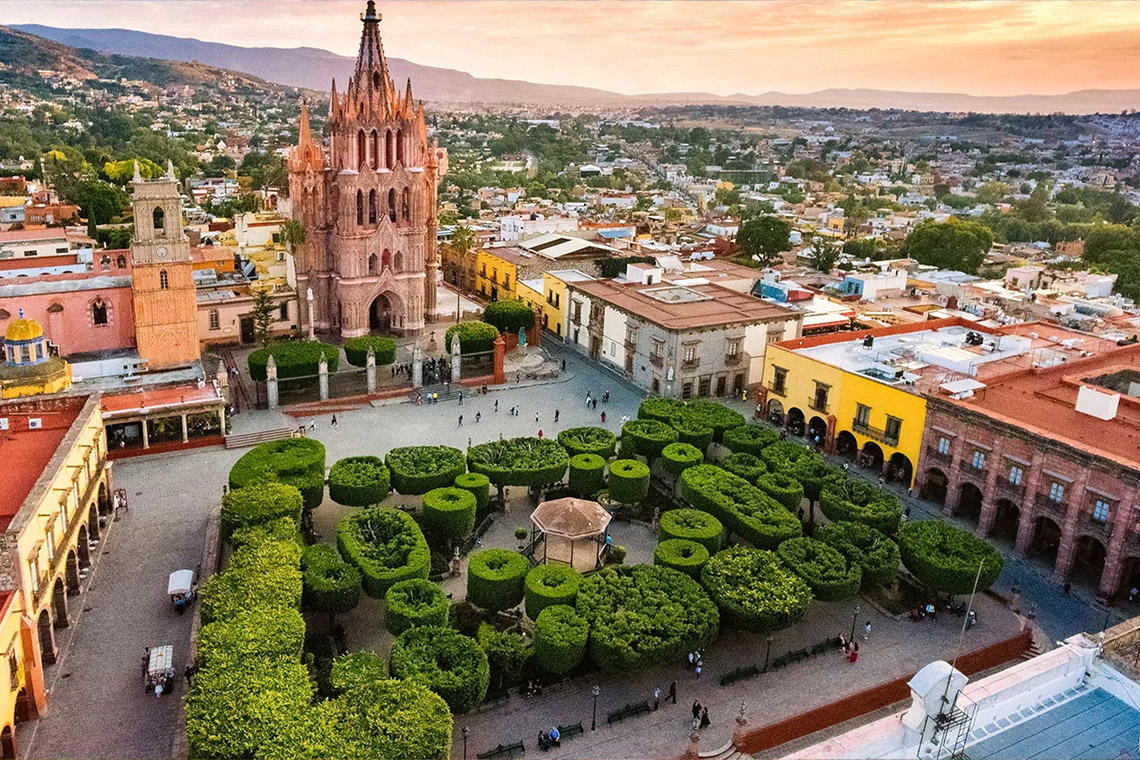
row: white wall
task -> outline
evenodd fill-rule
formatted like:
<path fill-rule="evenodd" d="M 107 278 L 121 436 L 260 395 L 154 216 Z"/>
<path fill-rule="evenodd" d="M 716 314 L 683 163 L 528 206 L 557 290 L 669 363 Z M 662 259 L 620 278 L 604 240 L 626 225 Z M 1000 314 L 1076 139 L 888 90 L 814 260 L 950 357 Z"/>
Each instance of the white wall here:
<path fill-rule="evenodd" d="M 607 305 L 604 310 L 603 337 L 603 343 L 601 357 L 620 367 L 624 367 L 626 350 L 625 345 L 627 322 L 627 318 L 625 314 Z"/>

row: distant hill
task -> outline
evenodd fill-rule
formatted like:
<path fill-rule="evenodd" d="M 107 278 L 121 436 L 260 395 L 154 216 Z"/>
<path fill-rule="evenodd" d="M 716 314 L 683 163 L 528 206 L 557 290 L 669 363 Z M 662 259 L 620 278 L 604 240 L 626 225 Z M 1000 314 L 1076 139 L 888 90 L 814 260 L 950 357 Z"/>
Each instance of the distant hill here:
<path fill-rule="evenodd" d="M 462 71 L 421 65 L 397 58 L 388 58 L 390 70 L 398 85 L 410 76 L 416 95 L 430 101 L 464 103 L 526 103 L 540 105 L 576 104 L 585 105 L 731 104 L 768 106 L 876 108 L 930 111 L 970 111 L 994 113 L 1076 113 L 1113 112 L 1140 108 L 1140 90 L 1084 90 L 1058 95 L 977 96 L 960 93 L 907 92 L 867 89 L 829 89 L 811 93 L 794 94 L 772 91 L 755 95 L 741 94 L 722 96 L 702 92 L 628 95 L 593 88 L 543 84 L 515 80 L 478 78 Z M 12 27 L 67 45 L 112 53 L 188 62 L 196 61 L 224 69 L 244 72 L 268 81 L 326 92 L 333 77 L 344 83 L 354 67 L 354 59 L 317 48 L 251 48 L 123 29 L 66 29 L 31 24 Z"/>

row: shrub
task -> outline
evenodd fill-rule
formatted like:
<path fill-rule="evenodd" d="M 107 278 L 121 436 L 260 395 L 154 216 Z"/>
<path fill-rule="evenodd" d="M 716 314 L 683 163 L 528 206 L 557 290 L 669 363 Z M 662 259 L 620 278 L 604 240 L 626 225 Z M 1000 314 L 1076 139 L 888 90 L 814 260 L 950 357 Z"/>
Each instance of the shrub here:
<path fill-rule="evenodd" d="M 401 581 L 394 584 L 386 591 L 385 598 L 387 603 L 386 618 L 386 626 L 390 632 L 397 635 L 412 627 L 425 626 L 445 627 L 448 623 L 450 606 L 447 596 L 440 587 L 426 579 L 417 578 Z"/>
<path fill-rule="evenodd" d="M 605 461 L 600 455 L 584 453 L 573 456 L 569 462 L 569 477 L 568 481 L 570 490 L 579 497 L 586 497 L 595 494 L 605 486 Z"/>
<path fill-rule="evenodd" d="M 825 516 L 835 522 L 848 521 L 866 524 L 888 535 L 892 535 L 897 532 L 903 511 L 901 499 L 870 483 L 852 478 L 845 481 L 829 481 L 824 484 L 820 496 L 820 507 Z"/>
<path fill-rule="evenodd" d="M 233 668 L 252 658 L 285 659 L 300 661 L 304 643 L 305 628 L 304 621 L 299 611 L 292 609 L 276 609 L 256 608 L 225 620 L 216 621 L 202 627 L 198 642 L 196 662 L 201 668 Z"/>
<path fill-rule="evenodd" d="M 471 555 L 469 560 L 467 582 L 467 599 L 482 609 L 493 611 L 499 611 L 516 607 L 524 598 L 524 580 L 530 568 L 529 560 L 521 554 L 503 549 L 486 549 Z"/>
<path fill-rule="evenodd" d="M 476 502 L 476 514 L 488 505 L 489 501 L 489 488 L 490 482 L 486 475 L 479 473 L 463 473 L 455 478 L 454 484 L 456 488 L 461 488 L 470 492 L 475 496 Z"/>
<path fill-rule="evenodd" d="M 756 486 L 762 491 L 774 499 L 792 513 L 796 513 L 803 499 L 803 487 L 798 480 L 791 475 L 781 472 L 762 474 L 755 482 Z"/>
<path fill-rule="evenodd" d="M 616 444 L 616 436 L 611 432 L 603 428 L 588 426 L 568 429 L 560 432 L 557 437 L 558 443 L 564 448 L 571 457 L 581 454 L 593 454 L 607 459 L 614 455 Z"/>
<path fill-rule="evenodd" d="M 695 400 L 687 403 L 678 413 L 687 423 L 692 424 L 697 423 L 713 429 L 713 441 L 721 442 L 726 430 L 747 424 L 743 415 L 717 402 L 702 400 Z"/>
<path fill-rule="evenodd" d="M 466 464 L 463 452 L 455 448 L 444 446 L 414 446 L 392 449 L 386 456 L 386 464 L 391 473 L 392 485 L 397 492 L 406 495 L 422 495 L 433 489 L 451 486 L 457 477 L 466 471 Z"/>
<path fill-rule="evenodd" d="M 697 447 L 688 443 L 678 442 L 666 446 L 662 453 L 662 462 L 665 469 L 675 475 L 679 475 L 687 468 L 702 463 L 704 459 L 703 449 Z"/>
<path fill-rule="evenodd" d="M 423 496 L 423 522 L 426 529 L 434 535 L 451 539 L 458 539 L 468 536 L 474 529 L 477 505 L 475 494 L 467 490 L 455 487 L 433 489 Z"/>
<path fill-rule="evenodd" d="M 349 364 L 359 367 L 367 367 L 367 355 L 369 348 L 373 349 L 376 367 L 393 364 L 395 360 L 397 343 L 395 339 L 387 336 L 363 336 L 347 339 L 344 343 L 345 356 Z"/>
<path fill-rule="evenodd" d="M 383 657 L 374 651 L 360 650 L 338 656 L 333 660 L 329 677 L 330 686 L 336 693 L 342 693 L 388 679 L 388 666 Z"/>
<path fill-rule="evenodd" d="M 505 631 L 500 632 L 488 623 L 480 624 L 476 639 L 480 646 L 487 655 L 491 676 L 497 690 L 507 687 L 521 677 L 531 653 L 527 639 L 521 633 Z"/>
<path fill-rule="evenodd" d="M 535 315 L 530 305 L 520 300 L 507 299 L 489 303 L 484 309 L 482 316 L 482 321 L 495 327 L 499 333 L 518 333 L 520 329 L 529 330 L 535 325 Z"/>
<path fill-rule="evenodd" d="M 699 579 L 700 572 L 710 556 L 709 551 L 704 545 L 687 539 L 666 539 L 657 545 L 654 554 L 654 564 L 668 567 L 686 574 L 695 579 Z"/>
<path fill-rule="evenodd" d="M 361 588 L 361 574 L 356 568 L 345 561 L 334 547 L 326 544 L 314 544 L 304 548 L 301 559 L 303 589 L 302 604 L 307 610 L 332 614 L 350 611 L 359 603 Z"/>
<path fill-rule="evenodd" d="M 701 582 L 722 613 L 726 625 L 743 630 L 764 633 L 780 630 L 796 623 L 802 619 L 812 598 L 811 590 L 804 581 L 784 567 L 775 553 L 738 545 L 720 552 L 708 560 L 701 573 Z"/>
<path fill-rule="evenodd" d="M 290 518 L 278 518 L 272 521 L 237 529 L 230 535 L 229 542 L 235 552 L 246 546 L 258 545 L 271 541 L 291 542 L 302 548 L 303 542 L 297 523 Z"/>
<path fill-rule="evenodd" d="M 758 457 L 766 447 L 778 441 L 779 436 L 774 430 L 765 426 L 753 424 L 746 424 L 727 429 L 723 436 L 723 444 L 735 454 L 747 454 Z"/>
<path fill-rule="evenodd" d="M 779 440 L 763 448 L 759 455 L 771 472 L 781 471 L 785 472 L 793 470 L 799 461 L 806 458 L 819 458 L 814 452 L 805 446 L 788 440 L 783 441 Z"/>
<path fill-rule="evenodd" d="M 535 621 L 534 642 L 535 660 L 543 670 L 557 675 L 561 675 L 572 671 L 584 661 L 587 649 L 589 625 L 570 605 L 553 605 L 543 609 Z"/>
<path fill-rule="evenodd" d="M 677 431 L 664 422 L 648 419 L 638 419 L 626 422 L 622 428 L 622 437 L 623 441 L 628 438 L 632 443 L 636 453 L 645 457 L 650 462 L 659 457 L 666 446 L 679 440 Z"/>
<path fill-rule="evenodd" d="M 862 572 L 862 584 L 863 589 L 885 586 L 893 582 L 897 576 L 901 559 L 898 545 L 883 533 L 862 523 L 846 522 L 837 522 L 817 527 L 814 537 L 839 551 L 851 563 L 860 565 Z"/>
<path fill-rule="evenodd" d="M 657 397 L 643 399 L 639 407 L 637 418 L 652 420 L 668 423 L 682 410 L 685 405 L 683 401 L 673 398 Z"/>
<path fill-rule="evenodd" d="M 613 544 L 610 547 L 606 562 L 617 565 L 619 565 L 623 563 L 627 555 L 627 549 L 622 545 Z"/>
<path fill-rule="evenodd" d="M 661 515 L 659 526 L 660 540 L 681 539 L 693 541 L 702 544 L 711 554 L 720 550 L 724 536 L 723 524 L 711 514 L 695 509 L 677 509 L 668 511 Z"/>
<path fill-rule="evenodd" d="M 758 548 L 773 549 L 785 540 L 801 535 L 802 528 L 798 519 L 777 502 L 758 488 L 741 478 L 713 465 L 704 464 L 689 468 L 681 474 L 678 484 L 678 493 L 686 502 L 717 517 L 729 530 L 738 534 Z"/>
<path fill-rule="evenodd" d="M 768 470 L 763 461 L 753 454 L 741 452 L 732 454 L 716 463 L 720 467 L 731 473 L 739 476 L 751 483 L 755 483 L 760 476 L 767 474 Z"/>
<path fill-rule="evenodd" d="M 816 539 L 805 537 L 800 537 L 785 542 L 777 548 L 777 554 L 788 567 L 808 584 L 816 598 L 826 601 L 836 601 L 852 597 L 859 591 L 862 580 L 861 568 L 857 563 L 849 562 L 838 550 Z"/>
<path fill-rule="evenodd" d="M 988 543 L 966 531 L 936 520 L 909 522 L 900 530 L 899 549 L 903 563 L 916 578 L 931 589 L 951 594 L 966 594 L 971 592 L 981 564 L 981 571 L 977 587 L 980 592 L 988 589 L 997 579 L 1003 564 L 1002 555 Z"/>
<path fill-rule="evenodd" d="M 668 423 L 678 434 L 679 442 L 686 443 L 695 447 L 703 453 L 713 441 L 714 431 L 712 427 L 703 423 L 699 419 L 686 417 L 682 413 L 673 417 Z"/>
<path fill-rule="evenodd" d="M 525 580 L 525 607 L 527 616 L 532 620 L 537 620 L 542 611 L 550 606 L 561 605 L 574 605 L 582 580 L 581 574 L 571 566 L 559 564 L 555 565 L 548 564 L 535 566 L 527 574 Z"/>
<path fill-rule="evenodd" d="M 273 356 L 277 369 L 277 375 L 280 380 L 318 375 L 320 358 L 323 353 L 326 358 L 329 372 L 336 373 L 339 363 L 340 352 L 337 346 L 316 341 L 272 342 L 268 347 L 254 350 L 248 357 L 248 366 L 251 378 L 255 381 L 264 382 L 267 378 L 267 366 L 269 355 Z"/>
<path fill-rule="evenodd" d="M 302 587 L 300 568 L 301 548 L 295 540 L 265 540 L 257 543 L 251 542 L 234 552 L 225 571 L 211 577 L 202 587 L 200 615 L 203 625 L 216 621 L 228 620 L 255 609 L 298 609 L 301 601 Z"/>
<path fill-rule="evenodd" d="M 372 456 L 348 457 L 337 461 L 330 470 L 328 478 L 330 498 L 337 503 L 347 506 L 361 507 L 377 504 L 385 498 L 390 489 L 390 476 L 387 468 L 380 458 Z"/>
<path fill-rule="evenodd" d="M 716 607 L 698 583 L 682 573 L 665 567 L 649 565 L 636 565 L 628 567 L 607 568 L 591 575 L 583 581 L 576 603 L 577 612 L 587 621 L 590 629 L 589 652 L 593 662 L 604 669 L 634 670 L 681 658 L 685 653 L 710 641 L 717 633 L 719 617 Z"/>
<path fill-rule="evenodd" d="M 467 459 L 470 470 L 487 475 L 490 480 L 499 489 L 501 501 L 503 487 L 508 485 L 525 486 L 539 486 L 560 482 L 565 475 L 569 460 L 568 454 L 555 440 L 532 437 L 521 437 L 484 443 L 472 447 L 468 450 Z"/>
<path fill-rule="evenodd" d="M 428 578 L 430 563 L 430 552 L 421 530 L 411 516 L 399 510 L 374 506 L 345 515 L 337 527 L 337 545 L 343 557 L 361 571 L 364 591 L 373 598 L 381 598 L 391 585 L 399 581 L 414 578 Z"/>
<path fill-rule="evenodd" d="M 830 484 L 839 484 L 846 480 L 846 475 L 842 469 L 826 462 L 818 455 L 813 455 L 809 457 L 802 457 L 791 467 L 791 474 L 798 479 L 803 487 L 805 496 L 814 503 L 819 500 L 823 488 Z"/>
<path fill-rule="evenodd" d="M 461 354 L 469 354 L 490 352 L 494 350 L 494 344 L 499 335 L 499 331 L 492 325 L 479 321 L 470 321 L 449 327 L 445 334 L 445 350 L 450 355 L 453 337 L 458 335 L 461 345 Z"/>
<path fill-rule="evenodd" d="M 229 487 L 233 490 L 268 482 L 278 482 L 293 486 L 301 492 L 305 509 L 314 509 L 323 501 L 325 473 L 325 447 L 317 440 L 301 438 L 292 438 L 260 444 L 244 454 L 232 467 L 229 474 Z"/>
<path fill-rule="evenodd" d="M 304 505 L 301 494 L 295 487 L 281 483 L 267 482 L 227 492 L 222 498 L 221 511 L 221 528 L 224 536 L 228 536 L 238 529 L 274 521 L 280 518 L 288 518 L 296 529 L 299 524 Z"/>
<path fill-rule="evenodd" d="M 611 464 L 609 472 L 609 491 L 611 498 L 620 503 L 627 504 L 636 504 L 644 501 L 648 494 L 650 471 L 648 466 L 635 460 L 618 459 Z"/>
<path fill-rule="evenodd" d="M 475 641 L 453 629 L 438 627 L 414 627 L 400 634 L 394 642 L 390 658 L 390 670 L 395 677 L 420 683 L 443 698 L 454 712 L 465 712 L 475 707 L 484 699 L 489 683 L 489 666 L 486 654 Z"/>

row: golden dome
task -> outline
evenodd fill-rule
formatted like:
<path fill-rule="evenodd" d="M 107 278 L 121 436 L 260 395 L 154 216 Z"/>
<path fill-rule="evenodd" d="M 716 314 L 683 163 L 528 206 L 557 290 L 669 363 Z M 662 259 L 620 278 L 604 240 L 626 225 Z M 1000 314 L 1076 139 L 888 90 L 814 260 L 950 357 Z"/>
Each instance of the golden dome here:
<path fill-rule="evenodd" d="M 42 326 L 35 320 L 21 317 L 8 325 L 5 334 L 5 341 L 20 342 L 34 340 L 43 337 L 44 334 Z"/>

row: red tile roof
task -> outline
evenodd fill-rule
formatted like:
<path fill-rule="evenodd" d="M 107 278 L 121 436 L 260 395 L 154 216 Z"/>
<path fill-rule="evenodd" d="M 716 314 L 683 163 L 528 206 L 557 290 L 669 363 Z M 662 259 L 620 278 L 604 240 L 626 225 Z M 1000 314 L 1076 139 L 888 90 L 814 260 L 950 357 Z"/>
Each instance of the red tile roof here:
<path fill-rule="evenodd" d="M 105 416 L 117 416 L 136 413 L 146 410 L 194 405 L 222 399 L 212 383 L 207 383 L 200 389 L 195 382 L 171 387 L 133 390 L 121 393 L 104 395 L 102 399 L 103 412 Z"/>

